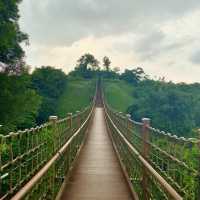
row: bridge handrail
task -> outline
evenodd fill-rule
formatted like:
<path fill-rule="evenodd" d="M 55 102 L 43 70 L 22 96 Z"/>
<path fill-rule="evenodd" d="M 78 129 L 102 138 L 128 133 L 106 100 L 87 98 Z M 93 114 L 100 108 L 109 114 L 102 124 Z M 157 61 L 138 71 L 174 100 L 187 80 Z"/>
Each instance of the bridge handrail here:
<path fill-rule="evenodd" d="M 127 146 L 132 153 L 134 153 L 141 162 L 145 168 L 149 171 L 149 173 L 155 177 L 155 178 L 166 192 L 175 200 L 182 200 L 183 198 L 174 190 L 172 186 L 168 184 L 166 180 L 156 172 L 156 171 L 143 157 L 133 146 L 126 138 L 117 127 L 114 122 L 113 122 L 106 109 L 105 110 L 106 116 L 107 118 L 110 122 L 112 126 L 115 130 L 117 132 L 118 136 L 120 136 L 123 141 Z"/>
<path fill-rule="evenodd" d="M 13 197 L 12 198 L 11 200 L 19 200 L 26 196 L 26 195 L 40 180 L 48 171 L 54 164 L 65 152 L 69 147 L 70 145 L 76 138 L 87 125 L 90 119 L 93 112 L 93 106 L 87 118 L 81 126 L 69 139 L 56 153 L 44 166 L 21 190 Z"/>
<path fill-rule="evenodd" d="M 109 106 L 106 101 L 104 96 L 104 103 L 106 109 L 113 121 L 124 136 L 142 156 L 145 148 L 147 155 L 146 159 L 157 172 L 185 199 L 197 199 L 200 193 L 200 174 L 199 170 L 200 164 L 200 140 L 195 138 L 190 138 L 178 137 L 169 133 L 166 133 L 150 126 L 150 123 L 146 128 L 146 140 L 144 137 L 143 130 L 144 126 L 144 122 L 138 122 L 130 118 L 130 115 L 125 114 L 121 112 L 118 112 Z"/>
<path fill-rule="evenodd" d="M 74 114 L 68 112 L 68 116 L 62 119 L 59 119 L 55 116 L 51 116 L 48 122 L 34 128 L 27 129 L 23 131 L 12 132 L 7 135 L 0 135 L 0 200 L 9 199 L 25 184 L 30 181 L 35 174 L 40 172 L 40 169 L 45 166 L 49 163 L 52 157 L 55 157 L 61 148 L 78 132 L 80 132 L 80 127 L 83 127 L 88 120 L 94 107 L 96 99 L 97 87 L 93 100 L 90 105 L 80 112 L 78 111 Z M 77 147 L 70 144 L 74 148 L 72 153 L 67 156 L 69 157 L 67 162 L 71 163 L 75 156 L 74 153 L 76 153 L 82 141 L 77 141 Z M 71 151 L 71 146 L 69 151 Z"/>
<path fill-rule="evenodd" d="M 190 162 L 186 163 L 190 160 L 183 160 L 182 150 L 190 148 L 190 149 L 195 148 L 198 152 L 198 147 L 200 143 L 200 140 L 196 138 L 189 138 L 179 137 L 175 135 L 171 134 L 149 126 L 148 128 L 152 140 L 149 140 L 147 143 L 152 146 L 156 149 L 160 151 L 164 154 L 169 157 L 173 160 L 180 163 L 181 164 L 195 173 L 198 173 L 198 162 L 196 166 L 190 166 Z M 142 122 L 138 122 L 133 120 L 129 117 L 126 116 L 128 115 L 124 115 L 120 112 L 117 112 L 112 109 L 108 106 L 111 111 L 118 117 L 125 121 L 124 125 L 125 124 L 130 123 L 128 132 L 129 131 L 137 137 L 142 141 L 143 139 L 141 134 L 137 134 L 133 131 L 130 129 L 134 129 L 134 125 L 142 128 L 143 124 Z M 166 144 L 164 146 L 163 142 L 162 144 L 156 143 L 156 138 L 160 143 L 161 138 L 165 139 Z M 171 148 L 171 145 L 178 146 L 179 146 L 179 150 L 175 152 L 176 148 Z"/>
<path fill-rule="evenodd" d="M 199 139 L 197 138 L 186 138 L 181 136 L 177 136 L 177 135 L 172 133 L 163 131 L 159 129 L 155 128 L 151 126 L 149 126 L 149 129 L 153 131 L 155 131 L 155 133 L 168 137 L 174 140 L 176 140 L 182 142 L 187 142 L 195 144 L 199 143 Z M 113 109 L 114 108 L 111 108 L 107 103 L 107 106 L 109 109 L 110 110 L 114 113 L 120 117 L 124 119 L 127 119 L 127 114 L 123 113 Z M 143 123 L 141 122 L 136 121 L 130 118 L 129 117 L 129 121 L 136 125 L 143 125 Z"/>
<path fill-rule="evenodd" d="M 159 129 L 154 129 L 150 126 L 147 127 L 148 135 L 148 140 L 145 142 L 143 137 L 142 132 L 143 123 L 137 123 L 131 121 L 129 117 L 122 116 L 121 119 L 120 125 L 125 132 L 124 132 L 126 136 L 137 149 L 139 151 L 142 153 L 143 149 L 143 142 L 149 147 L 149 159 L 154 167 L 159 170 L 162 175 L 184 196 L 190 198 L 199 195 L 194 193 L 194 188 L 198 189 L 199 186 L 197 182 L 199 178 L 199 173 L 200 145 L 200 141 L 197 139 L 190 139 L 186 140 L 182 139 L 178 140 L 176 136 L 170 137 L 163 132 L 160 134 L 153 132 Z M 181 178 L 177 177 L 176 173 L 180 173 Z M 116 114 L 114 115 L 118 117 L 122 114 Z M 121 126 L 124 124 L 125 128 Z"/>

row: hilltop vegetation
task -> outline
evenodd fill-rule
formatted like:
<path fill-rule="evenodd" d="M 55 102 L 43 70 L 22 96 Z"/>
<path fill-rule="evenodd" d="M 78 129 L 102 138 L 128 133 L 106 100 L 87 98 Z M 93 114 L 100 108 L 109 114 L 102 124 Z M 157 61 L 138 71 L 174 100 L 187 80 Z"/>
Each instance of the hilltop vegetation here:
<path fill-rule="evenodd" d="M 157 80 L 153 80 L 144 75 L 140 80 L 134 83 L 130 78 L 123 74 L 117 80 L 113 81 L 105 81 L 105 92 L 108 104 L 118 111 L 122 111 L 126 113 L 129 113 L 134 120 L 139 121 L 144 117 L 147 117 L 151 119 L 151 125 L 162 130 L 181 136 L 190 137 L 198 137 L 198 129 L 200 126 L 200 84 L 197 83 L 193 84 L 188 84 L 182 83 L 176 84 L 172 82 L 167 82 L 163 79 Z M 124 81 L 126 81 L 126 85 L 125 85 Z"/>
<path fill-rule="evenodd" d="M 22 0 L 1 0 L 0 3 L 0 71 L 3 71 L 8 74 L 13 73 L 18 74 L 22 69 L 23 71 L 24 64 L 23 60 L 24 54 L 24 52 L 20 44 L 24 42 L 28 43 L 28 36 L 20 30 L 18 23 L 19 17 L 19 11 L 18 6 L 21 1 Z"/>
<path fill-rule="evenodd" d="M 158 81 L 150 80 L 145 80 L 140 83 L 135 89 L 133 94 L 135 98 L 133 104 L 128 108 L 128 112 L 134 117 L 134 119 L 139 121 L 143 117 L 147 117 L 151 119 L 152 126 L 158 128 L 167 132 L 170 132 L 180 136 L 193 137 L 198 137 L 198 127 L 200 127 L 199 119 L 200 115 L 200 84 L 190 84 L 190 85 L 182 83 L 178 84 L 175 84 L 171 82 Z"/>
<path fill-rule="evenodd" d="M 68 112 L 74 112 L 78 110 L 81 111 L 84 107 L 88 106 L 91 101 L 94 94 L 96 84 L 95 79 L 87 79 L 75 77 L 68 77 L 65 73 L 58 69 L 55 69 L 51 67 L 41 67 L 43 68 L 38 68 L 31 74 L 24 73 L 20 75 L 16 75 L 8 76 L 5 74 L 0 74 L 0 91 L 1 89 L 0 98 L 0 112 L 1 116 L 0 120 L 0 124 L 3 125 L 0 129 L 0 133 L 5 134 L 11 131 L 15 131 L 19 129 L 23 129 L 32 127 L 38 125 L 47 121 L 50 115 L 57 115 L 60 117 L 66 117 Z"/>
<path fill-rule="evenodd" d="M 78 78 L 80 79 L 74 78 L 69 78 L 68 82 L 63 93 L 60 97 L 58 101 L 57 113 L 59 117 L 66 117 L 67 115 L 67 113 L 75 113 L 76 111 L 80 111 L 84 108 L 89 105 L 93 98 L 93 97 L 95 90 L 96 83 L 95 80 L 91 79 L 91 80 L 84 79 Z"/>
<path fill-rule="evenodd" d="M 198 129 L 200 126 L 200 84 L 196 83 L 194 84 L 190 84 L 182 83 L 176 84 L 172 82 L 167 82 L 163 79 L 155 80 L 148 78 L 142 71 L 139 78 L 137 72 L 141 70 L 134 69 L 133 71 L 127 70 L 115 80 L 105 80 L 104 89 L 106 98 L 109 105 L 115 109 L 127 113 L 131 114 L 132 119 L 140 122 L 143 117 L 147 117 L 151 119 L 151 125 L 162 130 L 181 136 L 190 137 L 198 137 Z"/>
<path fill-rule="evenodd" d="M 14 130 L 27 128 L 47 121 L 50 115 L 57 115 L 60 117 L 65 117 L 70 112 L 81 110 L 91 102 L 95 87 L 95 81 L 100 77 L 103 81 L 103 85 L 106 99 L 109 105 L 116 110 L 131 114 L 132 119 L 139 121 L 144 117 L 150 117 L 152 126 L 171 133 L 181 136 L 192 137 L 197 137 L 197 130 L 200 125 L 200 84 L 187 84 L 183 83 L 177 84 L 171 82 L 167 82 L 163 79 L 157 80 L 153 80 L 148 77 L 141 68 L 136 68 L 132 70 L 126 70 L 120 75 L 117 70 L 112 70 L 107 65 L 104 70 L 100 70 L 99 66 L 94 67 L 92 63 L 98 64 L 95 58 L 89 54 L 85 54 L 78 61 L 75 70 L 71 72 L 67 75 L 59 69 L 55 69 L 51 67 L 44 67 L 37 69 L 31 74 L 23 71 L 20 75 L 9 75 L 2 73 L 0 77 L 1 85 L 1 95 L 0 102 L 2 106 L 0 110 L 1 116 L 0 122 L 4 126 L 0 128 L 2 133 L 7 133 Z M 106 58 L 106 63 L 110 65 Z"/>
<path fill-rule="evenodd" d="M 131 106 L 134 101 L 133 92 L 134 88 L 129 84 L 126 82 L 122 80 L 118 80 L 106 79 L 104 80 L 103 81 L 104 91 L 106 98 L 107 102 L 113 109 L 126 113 L 129 107 L 130 106 Z"/>
<path fill-rule="evenodd" d="M 29 68 L 24 61 L 24 52 L 20 45 L 23 42 L 28 42 L 28 37 L 25 33 L 21 32 L 18 23 L 19 18 L 18 5 L 22 0 L 8 0 L 0 2 L 0 22 L 0 40 L 0 133 L 5 134 L 9 132 L 31 127 L 42 123 L 48 120 L 49 115 L 58 115 L 62 117 L 66 116 L 66 112 L 73 112 L 80 110 L 88 104 L 92 97 L 94 89 L 94 80 L 100 77 L 104 82 L 105 95 L 108 102 L 114 109 L 125 112 L 129 112 L 134 119 L 140 121 L 142 117 L 147 117 L 151 118 L 151 122 L 154 127 L 180 135 L 189 137 L 193 136 L 197 136 L 197 130 L 200 126 L 200 84 L 187 84 L 183 83 L 177 84 L 171 82 L 167 82 L 163 79 L 157 80 L 153 80 L 146 75 L 142 68 L 138 67 L 131 70 L 127 69 L 120 75 L 118 66 L 111 70 L 111 62 L 109 58 L 105 56 L 102 63 L 103 69 L 101 69 L 100 62 L 91 53 L 86 53 L 78 59 L 74 70 L 67 75 L 60 70 L 49 67 L 44 67 L 34 70 L 32 74 L 29 72 Z"/>

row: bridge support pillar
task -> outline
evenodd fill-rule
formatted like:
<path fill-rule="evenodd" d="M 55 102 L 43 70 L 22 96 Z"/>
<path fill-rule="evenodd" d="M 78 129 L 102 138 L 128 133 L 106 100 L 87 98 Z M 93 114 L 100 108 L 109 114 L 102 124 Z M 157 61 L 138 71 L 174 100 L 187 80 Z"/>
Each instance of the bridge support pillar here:
<path fill-rule="evenodd" d="M 143 124 L 142 129 L 142 141 L 143 139 L 142 144 L 143 142 L 142 150 L 142 154 L 144 158 L 148 161 L 149 155 L 150 146 L 149 145 L 149 135 L 150 119 L 148 118 L 143 118 L 142 121 Z M 148 172 L 144 166 L 143 167 L 143 175 L 142 179 L 143 195 L 143 199 L 145 200 L 149 200 L 150 198 L 149 192 L 148 189 L 149 183 L 147 182 L 149 182 L 148 178 L 149 180 L 148 174 L 149 176 Z"/>

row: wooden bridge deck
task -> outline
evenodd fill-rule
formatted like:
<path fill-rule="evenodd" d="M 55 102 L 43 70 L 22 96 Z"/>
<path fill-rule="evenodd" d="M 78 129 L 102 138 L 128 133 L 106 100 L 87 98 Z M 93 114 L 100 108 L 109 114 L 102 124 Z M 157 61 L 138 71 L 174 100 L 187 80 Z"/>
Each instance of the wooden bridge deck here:
<path fill-rule="evenodd" d="M 77 161 L 75 168 L 69 181 L 66 185 L 63 194 L 62 192 L 61 200 L 131 200 L 132 196 L 122 172 L 120 165 L 118 161 L 107 132 L 102 108 L 95 108 L 94 120 L 91 126 L 87 140 Z"/>

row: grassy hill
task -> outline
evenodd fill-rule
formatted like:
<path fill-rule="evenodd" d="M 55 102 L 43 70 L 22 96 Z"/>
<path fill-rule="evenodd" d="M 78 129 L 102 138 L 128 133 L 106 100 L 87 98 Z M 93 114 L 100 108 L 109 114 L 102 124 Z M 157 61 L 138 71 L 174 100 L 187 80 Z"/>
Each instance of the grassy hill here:
<path fill-rule="evenodd" d="M 117 110 L 122 112 L 126 112 L 128 107 L 131 105 L 132 105 L 134 99 L 133 96 L 133 86 L 121 80 L 104 80 L 103 82 L 105 95 L 108 103 L 111 107 Z"/>
<path fill-rule="evenodd" d="M 75 113 L 78 109 L 79 111 L 81 110 L 88 105 L 92 98 L 95 90 L 95 80 L 77 79 L 69 79 L 64 93 L 63 94 L 60 98 L 58 104 L 57 115 L 60 117 L 64 117 L 70 112 Z M 104 80 L 104 88 L 105 94 L 108 104 L 112 106 L 115 109 L 119 111 L 126 112 L 127 108 L 133 103 L 133 87 L 125 82 L 121 80 Z"/>
<path fill-rule="evenodd" d="M 69 79 L 67 84 L 66 87 L 65 91 L 59 100 L 58 105 L 57 113 L 59 117 L 64 117 L 70 112 L 74 113 L 75 112 L 78 110 L 81 111 L 84 107 L 88 106 L 92 99 L 94 94 L 96 84 L 95 80 L 77 79 Z"/>

